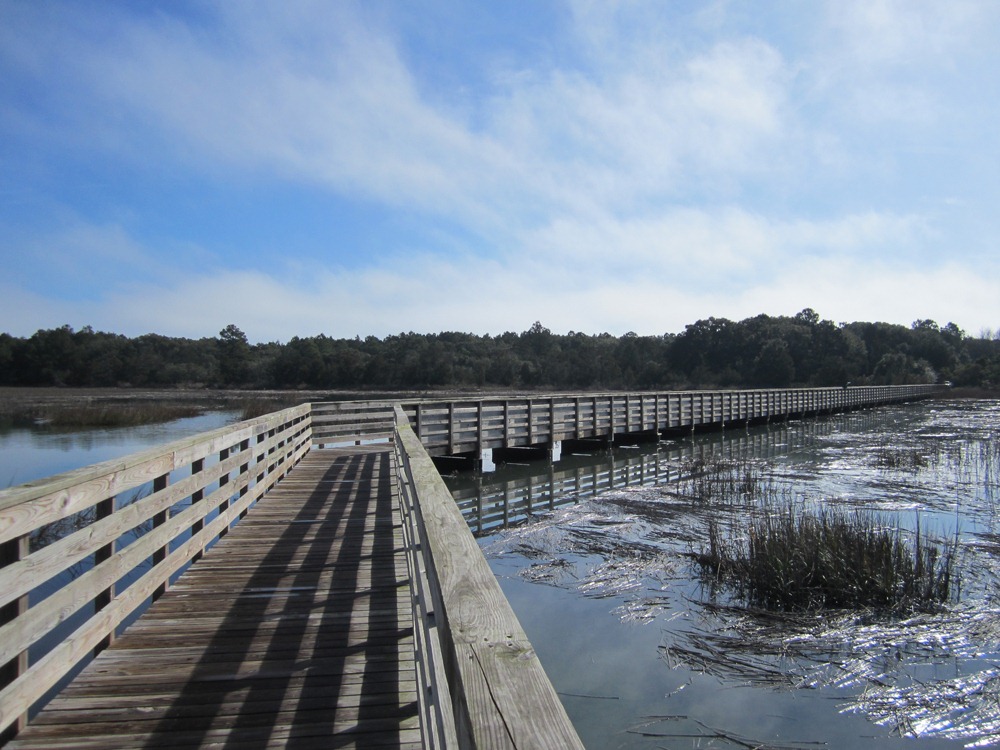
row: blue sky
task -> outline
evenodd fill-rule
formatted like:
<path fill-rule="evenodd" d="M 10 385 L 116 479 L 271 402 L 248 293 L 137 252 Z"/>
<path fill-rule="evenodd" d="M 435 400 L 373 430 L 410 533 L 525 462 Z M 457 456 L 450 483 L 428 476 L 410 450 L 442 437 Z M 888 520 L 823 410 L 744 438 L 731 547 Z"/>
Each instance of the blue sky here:
<path fill-rule="evenodd" d="M 955 322 L 973 336 L 1000 324 L 1000 4 L 992 1 L 859 0 L 748 2 L 506 0 L 502 2 L 288 0 L 268 2 L 0 0 L 0 331 L 21 335 L 64 324 L 135 335 L 213 336 L 234 322 L 255 342 L 322 333 L 342 337 L 453 330 L 486 333 L 525 330 L 538 319 L 555 332 L 669 334 L 701 318 L 793 314 L 808 306 L 832 321 Z"/>

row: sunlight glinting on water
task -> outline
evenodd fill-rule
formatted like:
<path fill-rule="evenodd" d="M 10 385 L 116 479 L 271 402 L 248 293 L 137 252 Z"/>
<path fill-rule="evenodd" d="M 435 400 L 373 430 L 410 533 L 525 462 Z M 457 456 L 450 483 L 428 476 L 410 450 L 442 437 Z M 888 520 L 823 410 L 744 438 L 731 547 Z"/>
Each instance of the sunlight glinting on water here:
<path fill-rule="evenodd" d="M 838 731 L 832 716 L 864 715 L 872 729 L 853 746 L 877 747 L 897 736 L 917 738 L 915 748 L 937 742 L 973 747 L 1000 744 L 1000 603 L 995 596 L 1000 582 L 1000 534 L 995 533 L 1000 455 L 1000 405 L 996 402 L 941 402 L 881 410 L 860 419 L 853 415 L 773 427 L 776 434 L 759 458 L 739 446 L 740 436 L 730 436 L 712 446 L 661 444 L 659 457 L 675 467 L 673 476 L 652 486 L 629 486 L 581 498 L 553 498 L 524 514 L 508 514 L 516 523 L 483 536 L 482 547 L 501 576 L 512 574 L 535 591 L 522 593 L 527 606 L 543 607 L 552 587 L 605 603 L 602 616 L 579 627 L 603 629 L 622 645 L 644 626 L 661 631 L 659 650 L 623 662 L 622 673 L 604 675 L 603 692 L 613 692 L 642 672 L 651 683 L 673 684 L 661 671 L 691 675 L 685 695 L 702 690 L 693 675 L 711 676 L 730 691 L 790 691 L 799 696 L 796 728 L 804 718 L 827 734 Z M 874 511 L 877 522 L 899 531 L 906 544 L 941 545 L 958 543 L 951 600 L 926 612 L 889 616 L 870 609 L 767 613 L 748 608 L 731 588 L 705 581 L 694 560 L 704 550 L 710 523 L 729 530 L 738 539 L 749 519 L 789 505 L 803 512 L 829 507 L 850 513 Z M 750 737 L 757 721 L 733 711 L 732 736 Z M 659 696 L 644 696 L 644 711 L 657 704 L 668 715 L 672 701 L 666 689 Z M 807 737 L 791 725 L 783 729 L 804 741 L 845 742 L 836 736 Z M 638 718 L 623 699 L 617 705 L 623 727 Z M 685 472 L 709 466 L 719 456 L 713 472 L 684 478 Z M 539 635 L 539 651 L 544 664 L 546 635 Z M 623 746 L 647 747 L 633 735 Z M 688 713 L 689 722 L 707 722 L 707 718 Z M 704 700 L 723 701 L 722 694 L 705 695 Z"/>

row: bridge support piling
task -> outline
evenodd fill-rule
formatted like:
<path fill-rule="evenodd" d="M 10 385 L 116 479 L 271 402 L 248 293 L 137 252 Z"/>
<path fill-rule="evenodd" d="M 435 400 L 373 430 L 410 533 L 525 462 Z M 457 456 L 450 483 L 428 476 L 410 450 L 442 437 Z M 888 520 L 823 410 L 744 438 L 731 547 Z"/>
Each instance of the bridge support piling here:
<path fill-rule="evenodd" d="M 435 466 L 441 474 L 448 474 L 457 471 L 482 471 L 482 453 L 478 451 L 466 452 L 437 456 L 433 456 L 432 460 Z"/>
<path fill-rule="evenodd" d="M 566 455 L 574 453 L 597 453 L 606 450 L 609 444 L 607 438 L 602 437 L 590 438 L 568 439 L 562 440 L 562 454 Z"/>
<path fill-rule="evenodd" d="M 622 433 L 614 436 L 613 441 L 613 445 L 626 445 L 633 446 L 642 444 L 658 442 L 659 434 L 656 430 L 650 430 L 646 431 L 641 431 Z"/>
<path fill-rule="evenodd" d="M 516 463 L 547 460 L 551 462 L 553 455 L 553 443 L 544 443 L 527 446 L 498 447 L 493 449 L 493 460 L 495 464 L 508 463 Z"/>

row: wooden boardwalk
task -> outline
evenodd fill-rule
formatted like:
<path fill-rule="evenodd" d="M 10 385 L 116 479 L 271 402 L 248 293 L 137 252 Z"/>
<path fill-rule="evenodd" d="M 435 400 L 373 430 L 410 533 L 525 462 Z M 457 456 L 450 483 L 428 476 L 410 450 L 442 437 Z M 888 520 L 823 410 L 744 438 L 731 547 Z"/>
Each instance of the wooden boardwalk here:
<path fill-rule="evenodd" d="M 407 563 L 401 528 L 395 459 L 390 445 L 313 450 L 250 513 L 200 559 L 138 620 L 64 689 L 6 748 L 110 748 L 419 747 L 421 743 L 414 658 L 414 638 Z"/>
<path fill-rule="evenodd" d="M 7 748 L 380 747 L 583 748 L 562 703 L 430 456 L 460 453 L 476 461 L 483 450 L 550 446 L 557 441 L 613 441 L 621 437 L 739 425 L 931 397 L 940 386 L 917 385 L 715 392 L 550 395 L 491 400 L 303 404 L 59 475 L 0 491 L 0 744 Z M 30 711 L 59 691 L 36 716 Z"/>

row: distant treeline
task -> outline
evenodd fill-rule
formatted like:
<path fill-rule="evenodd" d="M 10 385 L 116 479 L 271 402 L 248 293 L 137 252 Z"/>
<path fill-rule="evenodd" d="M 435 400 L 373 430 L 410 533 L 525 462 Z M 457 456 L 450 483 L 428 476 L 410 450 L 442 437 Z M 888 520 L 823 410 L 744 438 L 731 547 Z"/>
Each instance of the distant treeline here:
<path fill-rule="evenodd" d="M 570 333 L 555 334 L 538 322 L 525 332 L 492 336 L 453 332 L 433 334 L 406 333 L 380 338 L 295 337 L 286 343 L 251 344 L 242 330 L 230 324 L 215 337 L 196 340 L 149 334 L 137 337 L 66 327 L 38 331 L 27 339 L 0 333 L 0 386 L 126 386 L 152 388 L 181 386 L 336 389 L 381 388 L 389 389 L 454 388 L 662 389 L 673 388 L 823 386 L 853 384 L 895 384 L 952 381 L 956 385 L 989 387 L 1000 384 L 1000 338 L 990 335 L 970 337 L 952 323 L 942 326 L 931 320 L 918 320 L 909 327 L 885 323 L 833 323 L 806 309 L 792 317 L 761 315 L 736 322 L 714 317 L 688 325 L 682 333 L 653 336 Z"/>

